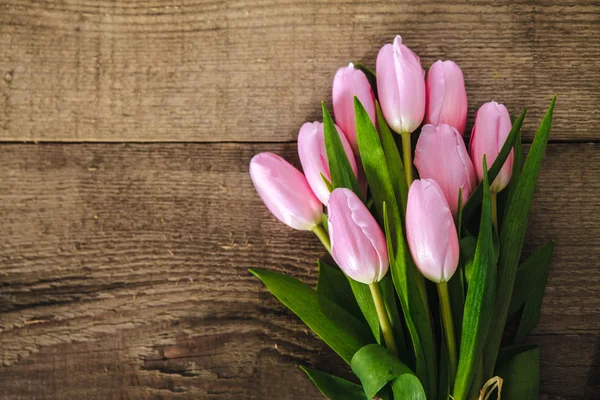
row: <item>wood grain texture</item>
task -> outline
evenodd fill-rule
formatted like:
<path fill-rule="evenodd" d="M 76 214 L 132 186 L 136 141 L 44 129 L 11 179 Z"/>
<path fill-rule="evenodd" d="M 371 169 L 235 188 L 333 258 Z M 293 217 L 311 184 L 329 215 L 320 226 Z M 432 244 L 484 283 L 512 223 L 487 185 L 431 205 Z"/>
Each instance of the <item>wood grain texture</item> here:
<path fill-rule="evenodd" d="M 319 101 L 330 99 L 331 81 L 337 68 L 357 60 L 373 66 L 379 47 L 399 33 L 420 56 L 426 67 L 439 58 L 456 60 L 464 70 L 470 101 L 469 126 L 477 106 L 492 99 L 506 103 L 514 114 L 527 105 L 532 106 L 527 125 L 530 129 L 539 121 L 553 94 L 558 93 L 554 139 L 564 141 L 596 140 L 600 117 L 596 106 L 600 103 L 600 40 L 600 5 L 597 1 L 545 0 L 468 1 L 464 0 L 434 1 L 291 0 L 103 1 L 69 0 L 56 1 L 0 0 L 0 141 L 192 141 L 196 142 L 251 141 L 293 141 L 302 122 L 320 119 Z"/>
<path fill-rule="evenodd" d="M 270 216 L 253 189 L 246 170 L 250 157 L 260 151 L 275 151 L 297 163 L 294 144 L 5 144 L 0 152 L 0 356 L 0 399 L 282 399 L 313 399 L 321 397 L 296 366 L 306 364 L 348 376 L 348 368 L 260 285 L 246 270 L 250 267 L 263 267 L 286 272 L 314 285 L 317 279 L 316 260 L 324 254 L 317 240 L 309 234 L 290 230 Z M 542 345 L 542 398 L 550 400 L 594 399 L 599 389 L 597 377 L 600 370 L 600 221 L 596 214 L 600 204 L 600 148 L 595 144 L 556 144 L 549 146 L 532 211 L 526 249 L 528 253 L 551 238 L 557 242 L 540 323 L 530 341 Z"/>

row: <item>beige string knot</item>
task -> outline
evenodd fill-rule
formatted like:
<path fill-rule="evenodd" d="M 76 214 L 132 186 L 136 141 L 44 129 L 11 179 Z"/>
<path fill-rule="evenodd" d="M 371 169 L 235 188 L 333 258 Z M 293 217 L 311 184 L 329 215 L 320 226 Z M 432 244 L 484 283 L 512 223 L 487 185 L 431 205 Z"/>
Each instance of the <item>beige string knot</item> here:
<path fill-rule="evenodd" d="M 501 392 L 503 383 L 503 379 L 498 376 L 495 376 L 487 381 L 481 390 L 478 400 L 488 400 L 493 392 L 497 389 L 497 400 L 501 400 Z"/>

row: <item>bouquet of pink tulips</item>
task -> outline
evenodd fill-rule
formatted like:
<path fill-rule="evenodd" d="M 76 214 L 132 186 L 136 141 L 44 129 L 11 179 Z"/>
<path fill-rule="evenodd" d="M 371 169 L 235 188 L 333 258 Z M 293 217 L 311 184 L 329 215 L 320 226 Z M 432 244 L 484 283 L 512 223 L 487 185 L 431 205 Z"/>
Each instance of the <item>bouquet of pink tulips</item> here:
<path fill-rule="evenodd" d="M 392 44 L 383 45 L 378 55 L 375 72 L 359 64 L 339 69 L 333 81 L 333 105 L 335 123 L 323 104 L 323 122 L 306 123 L 299 129 L 298 151 L 304 174 L 276 154 L 258 153 L 250 163 L 250 176 L 260 196 L 274 216 L 292 228 L 314 232 L 337 264 L 318 261 L 319 277 L 316 289 L 286 275 L 266 270 L 251 269 L 270 291 L 351 366 L 357 383 L 303 366 L 303 370 L 327 398 L 348 400 L 383 399 L 486 399 L 531 400 L 539 398 L 539 348 L 523 341 L 538 321 L 554 242 L 550 242 L 521 261 L 528 216 L 551 125 L 554 97 L 523 162 L 520 132 L 526 110 L 513 119 L 504 105 L 493 102 L 482 105 L 476 115 L 468 151 L 463 140 L 468 107 L 462 70 L 452 61 L 435 62 L 426 76 L 419 59 L 397 36 Z M 413 154 L 412 139 L 419 127 L 420 131 Z M 419 176 L 415 181 L 413 163 Z"/>

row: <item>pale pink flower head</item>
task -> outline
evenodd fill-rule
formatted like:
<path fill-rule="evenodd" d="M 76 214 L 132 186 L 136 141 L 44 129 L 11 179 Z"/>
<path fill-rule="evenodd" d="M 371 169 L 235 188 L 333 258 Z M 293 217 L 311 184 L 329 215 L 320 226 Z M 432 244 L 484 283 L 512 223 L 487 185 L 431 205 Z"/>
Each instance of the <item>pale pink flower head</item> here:
<path fill-rule="evenodd" d="M 485 154 L 488 168 L 492 166 L 504 144 L 511 130 L 512 126 L 509 113 L 505 106 L 496 102 L 492 101 L 481 106 L 476 115 L 470 142 L 470 152 L 471 156 L 478 180 L 483 181 L 483 157 Z M 499 173 L 490 186 L 490 190 L 497 193 L 503 190 L 508 184 L 511 178 L 514 159 L 514 150 L 511 151 Z"/>
<path fill-rule="evenodd" d="M 459 245 L 457 233 L 452 214 L 441 188 L 436 182 L 430 179 L 421 179 L 413 182 L 409 190 L 406 214 L 406 233 L 409 246 L 413 259 L 417 267 L 424 276 L 430 280 L 437 283 L 449 281 L 457 269 L 459 258 Z"/>
<path fill-rule="evenodd" d="M 438 126 L 428 125 L 423 126 L 415 150 L 414 163 L 421 178 L 432 179 L 441 187 L 454 217 L 457 215 L 459 206 L 458 202 L 459 188 L 462 188 L 462 204 L 464 205 L 477 185 L 475 171 L 462 137 L 454 127 L 443 124 Z"/>
<path fill-rule="evenodd" d="M 389 262 L 386 241 L 385 237 L 377 222 L 364 204 L 350 189 L 338 188 L 332 192 L 329 203 L 328 227 L 333 258 L 346 275 L 359 282 L 367 284 L 378 282 L 384 277 L 388 270 Z"/>
<path fill-rule="evenodd" d="M 250 175 L 256 190 L 267 207 L 275 217 L 285 224 L 297 230 L 312 230 L 317 224 L 321 223 L 322 215 L 322 205 L 312 191 L 304 175 L 292 165 L 278 155 L 271 153 L 261 153 L 254 156 L 250 163 Z"/>
<path fill-rule="evenodd" d="M 433 64 L 429 70 L 426 81 L 427 97 L 427 107 L 425 117 L 425 123 L 434 125 L 445 124 L 452 126 L 458 130 L 461 135 L 465 132 L 468 107 L 467 102 L 467 95 L 462 71 L 458 65 L 451 61 L 438 61 Z"/>
<path fill-rule="evenodd" d="M 324 137 L 324 128 L 323 123 L 319 122 L 307 123 L 301 126 L 298 138 L 298 151 L 303 170 L 307 180 L 314 193 L 321 202 L 327 206 L 331 194 L 321 176 L 321 174 L 331 183 L 331 177 Z M 353 172 L 357 176 L 357 166 L 355 158 L 350 145 L 346 138 L 340 129 L 336 126 L 337 131 Z"/>
<path fill-rule="evenodd" d="M 406 46 L 402 44 L 401 36 L 396 36 L 393 43 L 384 45 L 379 52 L 376 63 L 376 72 L 379 101 L 385 118 L 388 124 L 396 133 L 409 132 L 416 130 L 423 120 L 426 105 L 425 72 L 420 63 L 419 57 Z"/>
<path fill-rule="evenodd" d="M 354 96 L 356 96 L 365 109 L 374 125 L 376 126 L 376 117 L 375 98 L 370 84 L 366 76 L 361 70 L 356 69 L 351 62 L 348 66 L 338 69 L 334 78 L 332 90 L 332 95 L 334 114 L 336 123 L 345 134 L 355 154 L 359 153 L 358 149 L 355 116 Z"/>

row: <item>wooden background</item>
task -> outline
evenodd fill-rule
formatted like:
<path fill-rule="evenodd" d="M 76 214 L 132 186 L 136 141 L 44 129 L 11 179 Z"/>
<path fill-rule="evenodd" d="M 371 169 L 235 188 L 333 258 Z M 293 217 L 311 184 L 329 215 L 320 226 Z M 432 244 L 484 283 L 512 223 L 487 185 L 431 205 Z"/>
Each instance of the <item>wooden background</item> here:
<path fill-rule="evenodd" d="M 330 102 L 330 83 L 337 68 L 353 60 L 373 65 L 379 47 L 399 32 L 427 66 L 439 58 L 458 61 L 465 74 L 472 122 L 474 109 L 492 99 L 505 103 L 513 113 L 530 105 L 524 138 L 529 141 L 554 92 L 558 94 L 552 137 L 538 185 L 526 245 L 527 253 L 551 238 L 557 243 L 541 319 L 530 341 L 542 345 L 542 400 L 600 399 L 600 126 L 600 3 L 563 0 L 451 1 L 197 0 L 187 1 L 0 0 L 0 399 L 315 399 L 321 396 L 299 369 L 299 363 L 347 375 L 347 367 L 246 272 L 248 267 L 266 267 L 291 274 L 313 284 L 316 280 L 315 261 L 325 254 L 314 237 L 284 227 L 269 214 L 253 190 L 246 168 L 253 153 L 272 150 L 297 163 L 294 140 L 303 121 L 319 119 L 321 99 Z"/>

